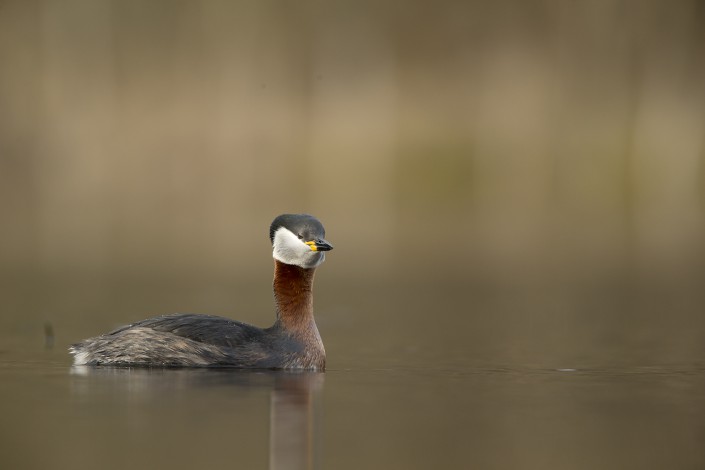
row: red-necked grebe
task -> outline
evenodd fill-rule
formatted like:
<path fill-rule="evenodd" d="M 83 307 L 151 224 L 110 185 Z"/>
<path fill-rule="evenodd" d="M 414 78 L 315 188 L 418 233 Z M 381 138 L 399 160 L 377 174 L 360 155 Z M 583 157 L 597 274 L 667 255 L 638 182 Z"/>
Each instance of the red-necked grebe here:
<path fill-rule="evenodd" d="M 159 367 L 214 367 L 223 366 L 244 368 L 291 369 L 325 370 L 325 351 L 314 319 L 312 289 L 315 269 L 325 260 L 325 252 L 334 248 L 325 239 L 324 227 L 315 217 L 303 214 L 284 214 L 275 218 L 270 227 L 270 238 L 273 246 L 274 270 L 273 288 L 276 307 L 276 320 L 273 326 L 264 329 L 218 316 L 194 314 L 170 314 L 143 320 L 71 346 L 70 351 L 74 356 L 74 365 L 138 366 Z"/>

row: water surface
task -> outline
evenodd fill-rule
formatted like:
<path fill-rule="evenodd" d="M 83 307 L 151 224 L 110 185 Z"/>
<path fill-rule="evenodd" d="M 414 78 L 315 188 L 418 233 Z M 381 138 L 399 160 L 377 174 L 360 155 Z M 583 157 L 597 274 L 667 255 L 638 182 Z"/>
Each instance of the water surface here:
<path fill-rule="evenodd" d="M 353 368 L 333 368 L 325 373 L 252 372 L 231 370 L 147 369 L 71 367 L 63 351 L 3 351 L 0 357 L 1 408 L 2 418 L 0 441 L 3 468 L 274 468 L 398 469 L 455 468 L 615 468 L 702 468 L 705 458 L 702 443 L 705 414 L 705 370 L 698 364 L 676 364 L 646 367 L 575 369 L 552 369 L 512 364 L 491 368 L 466 363 L 440 367 L 360 364 Z"/>

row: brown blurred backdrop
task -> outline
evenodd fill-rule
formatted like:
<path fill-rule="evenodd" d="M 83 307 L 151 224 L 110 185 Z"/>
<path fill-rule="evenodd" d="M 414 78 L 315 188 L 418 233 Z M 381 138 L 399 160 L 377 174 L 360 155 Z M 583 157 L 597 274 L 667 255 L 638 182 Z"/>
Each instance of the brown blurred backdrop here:
<path fill-rule="evenodd" d="M 266 284 L 271 269 L 267 232 L 269 221 L 280 212 L 308 212 L 321 217 L 335 246 L 320 282 L 340 287 L 343 280 L 385 286 L 392 282 L 515 285 L 624 284 L 623 279 L 669 290 L 701 312 L 705 257 L 705 3 L 695 0 L 434 2 L 412 1 L 329 2 L 120 0 L 2 1 L 0 5 L 0 264 L 5 294 L 18 300 L 8 317 L 46 316 L 46 302 L 84 318 L 94 313 L 45 289 L 83 279 L 157 279 L 189 277 L 233 284 Z M 72 298 L 88 295 L 98 287 L 75 282 Z"/>

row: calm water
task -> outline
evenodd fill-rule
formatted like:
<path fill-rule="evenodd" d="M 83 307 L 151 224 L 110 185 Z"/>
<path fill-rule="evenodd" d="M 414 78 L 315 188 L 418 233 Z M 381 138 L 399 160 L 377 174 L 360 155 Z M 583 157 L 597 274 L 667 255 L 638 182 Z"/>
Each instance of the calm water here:
<path fill-rule="evenodd" d="M 6 354 L 0 366 L 2 384 L 2 468 L 403 468 L 701 468 L 705 461 L 702 444 L 705 406 L 703 370 L 686 367 L 569 371 L 530 369 L 381 369 L 331 370 L 324 374 L 257 373 L 232 371 L 99 369 L 74 369 L 55 354 L 28 359 Z"/>
<path fill-rule="evenodd" d="M 53 297 L 58 311 L 51 324 L 57 338 L 44 338 L 41 322 L 36 332 L 24 321 L 9 322 L 0 340 L 0 467 L 9 469 L 158 468 L 243 468 L 400 469 L 465 468 L 584 469 L 705 468 L 705 363 L 691 344 L 700 323 L 657 324 L 653 316 L 643 314 L 640 322 L 631 322 L 647 304 L 603 297 L 588 309 L 593 315 L 583 317 L 584 298 L 518 294 L 512 299 L 476 295 L 472 311 L 463 311 L 461 298 L 450 294 L 458 289 L 410 290 L 401 287 L 383 300 L 377 293 L 352 296 L 323 291 L 317 300 L 320 327 L 328 350 L 330 369 L 325 373 L 284 373 L 225 370 L 157 370 L 72 367 L 64 347 L 72 341 L 144 315 L 128 313 L 116 298 L 95 298 L 95 302 L 119 306 L 99 318 L 62 320 L 61 310 L 75 304 L 77 296 Z M 174 301 L 188 303 L 190 293 L 174 289 Z M 669 319 L 687 318 L 685 310 L 672 307 Z M 438 305 L 433 321 L 423 319 L 431 304 Z M 258 325 L 270 321 L 259 314 Z"/>

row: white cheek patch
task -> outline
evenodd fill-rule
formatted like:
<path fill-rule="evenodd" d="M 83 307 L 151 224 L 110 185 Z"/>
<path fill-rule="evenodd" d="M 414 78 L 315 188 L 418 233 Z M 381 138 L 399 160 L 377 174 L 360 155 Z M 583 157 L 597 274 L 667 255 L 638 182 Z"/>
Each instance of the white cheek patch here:
<path fill-rule="evenodd" d="M 274 234 L 273 247 L 273 257 L 282 263 L 299 266 L 303 268 L 314 268 L 321 264 L 325 258 L 324 253 L 314 251 L 294 234 L 284 227 L 279 227 Z"/>

